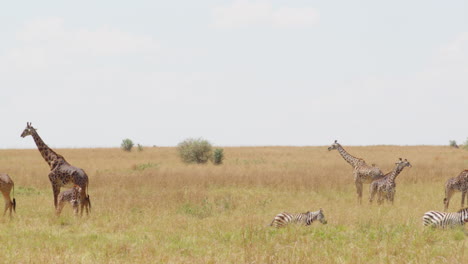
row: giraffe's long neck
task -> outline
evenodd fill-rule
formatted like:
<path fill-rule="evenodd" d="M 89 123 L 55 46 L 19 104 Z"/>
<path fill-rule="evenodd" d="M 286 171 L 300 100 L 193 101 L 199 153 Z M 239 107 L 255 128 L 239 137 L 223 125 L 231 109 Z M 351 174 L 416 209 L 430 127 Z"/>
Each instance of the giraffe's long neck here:
<path fill-rule="evenodd" d="M 51 168 L 53 168 L 54 163 L 57 159 L 62 158 L 62 157 L 47 146 L 37 133 L 36 131 L 33 131 L 32 136 L 42 156 Z"/>
<path fill-rule="evenodd" d="M 355 157 L 351 155 L 347 152 L 344 149 L 341 145 L 338 145 L 337 149 L 340 154 L 344 159 L 346 161 L 354 168 L 357 166 L 360 161 L 360 159 Z"/>
<path fill-rule="evenodd" d="M 400 174 L 404 167 L 400 164 L 399 163 L 389 175 L 388 178 L 388 182 L 392 183 L 396 183 L 395 182 L 396 177 Z"/>

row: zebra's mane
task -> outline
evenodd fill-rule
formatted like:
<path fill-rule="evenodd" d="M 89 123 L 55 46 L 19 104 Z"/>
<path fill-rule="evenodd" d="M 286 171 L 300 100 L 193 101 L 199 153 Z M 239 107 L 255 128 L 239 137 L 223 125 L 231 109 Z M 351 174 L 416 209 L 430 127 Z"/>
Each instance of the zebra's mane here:
<path fill-rule="evenodd" d="M 311 212 L 309 211 L 304 214 L 309 214 L 314 218 L 318 216 L 320 214 L 320 210 Z"/>
<path fill-rule="evenodd" d="M 468 211 L 468 207 L 464 208 L 463 208 L 456 212 L 459 213 L 460 213 L 464 211 Z"/>

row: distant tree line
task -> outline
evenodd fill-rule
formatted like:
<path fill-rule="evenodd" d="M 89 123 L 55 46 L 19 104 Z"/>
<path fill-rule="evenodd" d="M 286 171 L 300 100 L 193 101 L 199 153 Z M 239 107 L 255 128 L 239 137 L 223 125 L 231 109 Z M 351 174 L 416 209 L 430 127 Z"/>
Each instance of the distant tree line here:
<path fill-rule="evenodd" d="M 192 163 L 203 164 L 212 161 L 214 165 L 219 165 L 223 163 L 224 157 L 224 153 L 223 149 L 219 148 L 213 149 L 211 143 L 201 138 L 197 139 L 189 138 L 179 143 L 177 147 L 181 160 L 185 163 Z M 125 151 L 130 152 L 134 145 L 133 141 L 128 138 L 122 140 L 121 145 L 121 149 Z M 143 151 L 143 145 L 137 144 L 138 151 Z"/>
<path fill-rule="evenodd" d="M 455 148 L 459 148 L 461 147 L 467 150 L 468 150 L 468 137 L 465 142 L 461 145 L 459 146 L 455 140 L 449 140 L 449 146 Z"/>

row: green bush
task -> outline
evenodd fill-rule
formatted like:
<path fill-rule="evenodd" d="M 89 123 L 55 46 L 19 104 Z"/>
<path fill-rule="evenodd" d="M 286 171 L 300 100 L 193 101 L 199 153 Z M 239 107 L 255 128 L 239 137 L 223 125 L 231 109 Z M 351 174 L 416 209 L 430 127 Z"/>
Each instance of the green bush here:
<path fill-rule="evenodd" d="M 458 148 L 458 146 L 455 140 L 449 140 L 449 146 L 454 148 Z"/>
<path fill-rule="evenodd" d="M 178 148 L 179 154 L 183 162 L 188 163 L 196 163 L 201 164 L 205 163 L 209 160 L 211 156 L 212 148 L 211 144 L 206 140 L 201 139 L 187 139 L 182 142 L 178 144 Z"/>
<path fill-rule="evenodd" d="M 127 138 L 127 139 L 122 140 L 121 147 L 124 151 L 126 151 L 130 152 L 133 147 L 134 144 L 133 141 Z"/>
<path fill-rule="evenodd" d="M 467 140 L 464 142 L 463 147 L 465 150 L 468 150 L 468 137 Z"/>
<path fill-rule="evenodd" d="M 222 164 L 223 160 L 224 160 L 224 156 L 223 149 L 218 148 L 214 150 L 213 155 L 213 162 L 215 165 L 219 165 Z"/>
<path fill-rule="evenodd" d="M 137 148 L 139 152 L 143 151 L 143 146 L 139 144 L 137 144 Z"/>

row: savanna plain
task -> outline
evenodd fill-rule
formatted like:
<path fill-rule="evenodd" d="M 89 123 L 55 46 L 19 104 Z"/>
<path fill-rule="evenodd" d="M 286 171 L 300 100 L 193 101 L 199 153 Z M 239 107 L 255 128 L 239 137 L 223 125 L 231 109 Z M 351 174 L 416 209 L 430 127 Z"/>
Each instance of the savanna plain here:
<path fill-rule="evenodd" d="M 55 149 L 71 164 L 85 170 L 89 177 L 89 193 L 92 204 L 91 215 L 75 218 L 69 204 L 65 207 L 60 217 L 55 217 L 52 191 L 48 178 L 49 168 L 37 149 L 17 150 L 0 150 L 0 172 L 8 173 L 15 183 L 16 215 L 0 217 L 0 235 L 1 239 L 0 262 L 9 263 L 315 263 L 468 263 L 467 240 L 464 228 L 449 230 L 436 230 L 422 227 L 422 216 L 428 210 L 443 210 L 444 184 L 448 178 L 457 176 L 462 170 L 468 168 L 468 151 L 441 146 L 377 146 L 344 147 L 352 155 L 363 158 L 370 164 L 374 163 L 388 173 L 400 157 L 408 159 L 414 167 L 404 169 L 397 179 L 397 190 L 394 205 L 368 204 L 369 185 L 364 185 L 363 203 L 358 205 L 352 175 L 352 167 L 344 161 L 337 151 L 327 151 L 328 146 L 312 147 L 225 147 L 225 158 L 223 165 L 186 165 L 180 161 L 176 148 L 145 147 L 143 151 L 125 152 L 119 149 Z M 277 213 L 315 211 L 322 207 L 329 224 L 314 223 L 310 226 L 291 226 L 281 229 L 275 229 L 268 226 Z M 460 210 L 461 195 L 457 192 L 451 200 L 449 211 Z"/>

